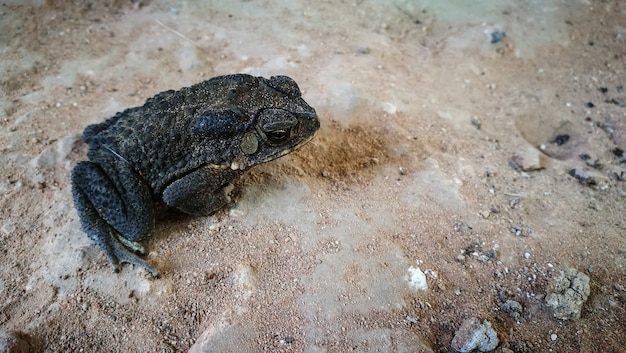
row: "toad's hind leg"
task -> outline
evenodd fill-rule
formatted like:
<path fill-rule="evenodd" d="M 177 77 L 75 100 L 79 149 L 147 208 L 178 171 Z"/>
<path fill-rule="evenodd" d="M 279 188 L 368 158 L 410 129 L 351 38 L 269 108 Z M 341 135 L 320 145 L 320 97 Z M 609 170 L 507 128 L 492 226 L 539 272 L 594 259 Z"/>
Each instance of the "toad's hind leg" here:
<path fill-rule="evenodd" d="M 104 162 L 104 167 L 91 162 L 81 162 L 77 164 L 72 172 L 72 191 L 75 205 L 84 231 L 103 251 L 114 268 L 115 272 L 119 272 L 119 263 L 126 262 L 143 267 L 156 277 L 160 277 L 158 270 L 135 254 L 134 251 L 145 253 L 142 246 L 135 242 L 144 238 L 154 228 L 154 214 L 151 194 L 148 187 L 135 172 L 121 161 L 111 159 Z"/>

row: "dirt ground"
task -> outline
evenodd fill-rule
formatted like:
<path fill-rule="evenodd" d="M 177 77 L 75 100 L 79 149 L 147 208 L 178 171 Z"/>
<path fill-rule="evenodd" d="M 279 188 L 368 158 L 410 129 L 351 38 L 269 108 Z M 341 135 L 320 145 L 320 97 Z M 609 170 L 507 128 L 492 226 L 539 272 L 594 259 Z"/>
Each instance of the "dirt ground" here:
<path fill-rule="evenodd" d="M 464 320 L 473 316 L 490 322 L 500 341 L 496 352 L 623 352 L 626 332 L 626 154 L 626 2 L 606 0 L 555 1 L 231 1 L 31 1 L 8 1 L 0 4 L 0 193 L 0 331 L 21 333 L 33 352 L 453 352 L 451 341 Z M 145 270 L 127 265 L 115 275 L 101 251 L 83 234 L 72 202 L 69 175 L 74 164 L 85 159 L 86 147 L 79 136 L 85 127 L 142 102 L 160 91 L 188 86 L 217 75 L 240 72 L 264 76 L 291 75 L 320 117 L 323 126 L 314 141 L 293 154 L 254 169 L 236 183 L 232 204 L 208 218 L 165 213 L 149 241 L 147 260 L 162 272 L 162 279 L 153 279 Z M 590 294 L 577 320 L 557 320 L 547 303 L 554 279 L 566 268 L 574 268 L 590 277 Z M 515 317 L 501 308 L 506 299 L 520 303 L 524 311 Z"/>

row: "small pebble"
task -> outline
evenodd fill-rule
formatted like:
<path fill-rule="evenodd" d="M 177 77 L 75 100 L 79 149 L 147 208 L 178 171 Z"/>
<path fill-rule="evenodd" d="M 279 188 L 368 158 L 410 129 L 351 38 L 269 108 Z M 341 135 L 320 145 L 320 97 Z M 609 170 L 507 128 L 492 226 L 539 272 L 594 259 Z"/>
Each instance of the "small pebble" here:
<path fill-rule="evenodd" d="M 481 122 L 478 118 L 474 117 L 472 117 L 471 122 L 472 125 L 478 129 L 482 128 L 481 127 Z"/>
<path fill-rule="evenodd" d="M 557 146 L 560 146 L 568 142 L 570 138 L 571 137 L 567 134 L 558 134 L 553 141 Z"/>
<path fill-rule="evenodd" d="M 550 337 L 552 341 L 555 341 L 557 338 L 557 334 L 552 333 Z"/>
<path fill-rule="evenodd" d="M 414 315 L 407 315 L 405 318 L 405 320 L 412 324 L 414 324 L 418 322 L 418 317 Z"/>
<path fill-rule="evenodd" d="M 490 42 L 495 44 L 503 40 L 506 36 L 506 32 L 502 31 L 495 31 L 490 34 Z"/>
<path fill-rule="evenodd" d="M 508 300 L 503 304 L 501 305 L 500 309 L 501 311 L 506 313 L 507 314 L 512 318 L 516 320 L 520 319 L 523 312 L 523 308 L 521 304 L 519 302 L 512 300 Z"/>

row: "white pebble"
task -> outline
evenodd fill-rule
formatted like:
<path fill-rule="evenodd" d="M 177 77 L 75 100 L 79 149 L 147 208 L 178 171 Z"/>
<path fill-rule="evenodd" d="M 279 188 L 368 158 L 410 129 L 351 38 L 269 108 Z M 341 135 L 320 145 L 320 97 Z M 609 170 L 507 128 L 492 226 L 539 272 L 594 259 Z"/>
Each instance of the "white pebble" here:
<path fill-rule="evenodd" d="M 425 274 L 421 271 L 419 267 L 416 268 L 411 266 L 412 267 L 409 267 L 408 271 L 410 275 L 408 279 L 409 285 L 411 287 L 418 290 L 424 290 L 424 291 L 428 289 L 428 287 Z"/>
<path fill-rule="evenodd" d="M 552 333 L 550 337 L 552 341 L 555 341 L 557 338 L 558 337 L 557 334 Z"/>

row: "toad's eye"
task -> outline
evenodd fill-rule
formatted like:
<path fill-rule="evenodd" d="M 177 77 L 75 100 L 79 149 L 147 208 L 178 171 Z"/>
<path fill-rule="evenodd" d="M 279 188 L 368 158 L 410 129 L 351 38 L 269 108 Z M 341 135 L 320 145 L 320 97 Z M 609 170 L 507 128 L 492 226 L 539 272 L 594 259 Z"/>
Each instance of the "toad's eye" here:
<path fill-rule="evenodd" d="M 287 111 L 280 109 L 269 108 L 262 111 L 259 116 L 259 132 L 262 137 L 263 138 L 270 143 L 276 145 L 281 144 L 289 140 L 297 133 L 298 121 L 294 115 Z"/>
<path fill-rule="evenodd" d="M 269 141 L 277 144 L 286 141 L 291 135 L 291 130 L 293 129 L 278 129 L 280 130 L 268 131 L 267 130 L 266 135 Z"/>

